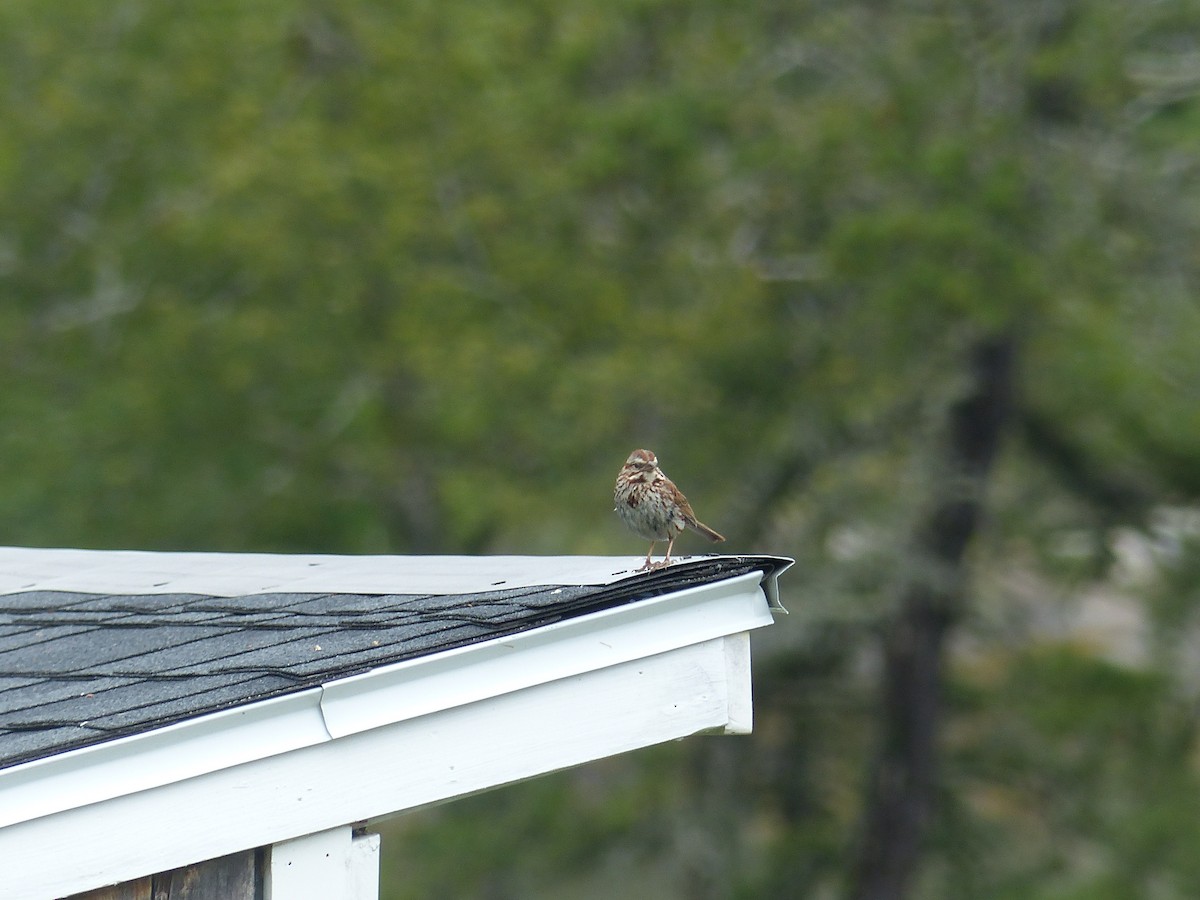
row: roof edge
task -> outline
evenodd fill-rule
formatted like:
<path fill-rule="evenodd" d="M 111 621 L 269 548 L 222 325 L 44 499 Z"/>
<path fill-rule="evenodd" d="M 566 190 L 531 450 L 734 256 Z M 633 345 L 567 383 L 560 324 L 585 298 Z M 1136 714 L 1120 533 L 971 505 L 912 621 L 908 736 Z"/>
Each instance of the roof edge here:
<path fill-rule="evenodd" d="M 287 695 L 212 713 L 149 731 L 0 769 L 1 827 L 108 800 L 312 746 L 390 724 L 514 692 L 533 685 L 601 669 L 770 624 L 778 602 L 777 577 L 792 561 L 765 557 L 763 568 L 730 578 L 698 584 L 644 600 L 575 617 L 535 629 L 380 668 Z"/>

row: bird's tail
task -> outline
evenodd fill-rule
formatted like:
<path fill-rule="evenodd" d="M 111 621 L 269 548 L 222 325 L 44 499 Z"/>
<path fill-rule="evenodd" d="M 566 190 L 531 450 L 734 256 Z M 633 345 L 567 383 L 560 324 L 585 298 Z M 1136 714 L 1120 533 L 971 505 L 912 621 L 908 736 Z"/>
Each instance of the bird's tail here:
<path fill-rule="evenodd" d="M 711 528 L 697 520 L 694 519 L 686 523 L 689 528 L 713 542 L 722 542 L 726 539 L 720 534 Z"/>

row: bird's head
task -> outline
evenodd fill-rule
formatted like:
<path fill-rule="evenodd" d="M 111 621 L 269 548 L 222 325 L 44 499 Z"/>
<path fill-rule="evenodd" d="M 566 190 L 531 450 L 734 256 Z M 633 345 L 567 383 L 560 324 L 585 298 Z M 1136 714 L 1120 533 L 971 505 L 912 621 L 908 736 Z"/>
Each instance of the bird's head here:
<path fill-rule="evenodd" d="M 632 452 L 626 461 L 625 467 L 630 473 L 645 474 L 649 474 L 655 471 L 658 466 L 658 460 L 654 453 L 648 450 L 643 449 L 639 449 Z"/>

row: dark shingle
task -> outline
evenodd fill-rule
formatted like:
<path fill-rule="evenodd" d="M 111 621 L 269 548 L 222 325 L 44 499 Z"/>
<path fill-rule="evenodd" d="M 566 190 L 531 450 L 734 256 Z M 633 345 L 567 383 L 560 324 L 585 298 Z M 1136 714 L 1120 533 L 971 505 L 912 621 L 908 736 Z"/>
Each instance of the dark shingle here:
<path fill-rule="evenodd" d="M 83 697 L 109 691 L 123 685 L 141 683 L 127 678 L 94 677 L 90 678 L 46 679 L 29 680 L 7 688 L 0 684 L 0 697 L 3 697 L 4 705 L 0 712 L 0 722 L 15 722 L 36 714 L 40 715 L 47 707 L 66 701 L 72 703 Z M 71 719 L 79 717 L 72 714 Z"/>
<path fill-rule="evenodd" d="M 40 627 L 32 625 L 30 626 L 0 626 L 0 653 L 13 649 L 26 650 L 37 644 L 53 641 L 65 636 L 81 633 L 90 630 L 85 626 L 64 626 Z M 5 671 L 0 666 L 0 672 Z"/>

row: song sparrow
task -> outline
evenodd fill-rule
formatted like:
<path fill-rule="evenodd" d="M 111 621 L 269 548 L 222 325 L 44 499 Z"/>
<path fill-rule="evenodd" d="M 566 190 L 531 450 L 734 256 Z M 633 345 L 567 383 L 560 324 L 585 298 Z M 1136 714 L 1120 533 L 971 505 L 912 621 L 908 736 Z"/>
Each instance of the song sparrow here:
<path fill-rule="evenodd" d="M 669 566 L 674 539 L 687 527 L 714 542 L 725 541 L 724 537 L 709 527 L 698 521 L 688 501 L 675 485 L 659 468 L 655 454 L 645 449 L 638 449 L 631 454 L 618 474 L 614 490 L 615 510 L 626 526 L 637 535 L 651 542 L 645 562 L 639 571 Z M 666 555 L 662 563 L 652 564 L 651 559 L 655 544 L 664 540 L 668 542 Z"/>

